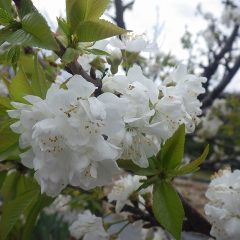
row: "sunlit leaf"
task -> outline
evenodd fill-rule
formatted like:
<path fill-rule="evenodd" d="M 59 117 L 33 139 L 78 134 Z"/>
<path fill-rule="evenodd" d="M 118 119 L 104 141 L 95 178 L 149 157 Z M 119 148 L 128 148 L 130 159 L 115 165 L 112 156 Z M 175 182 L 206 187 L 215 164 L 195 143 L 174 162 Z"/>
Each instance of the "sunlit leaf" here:
<path fill-rule="evenodd" d="M 33 93 L 33 91 L 30 85 L 26 76 L 23 71 L 20 70 L 14 78 L 13 78 L 11 83 L 9 87 L 10 94 L 13 100 L 20 102 L 27 102 L 22 98 L 26 95 L 32 95 Z"/>
<path fill-rule="evenodd" d="M 96 20 L 86 21 L 79 24 L 76 30 L 76 33 L 80 42 L 90 42 L 99 40 L 122 34 L 127 32 L 126 30 L 119 27 L 105 20 L 99 19 L 101 20 Z"/>

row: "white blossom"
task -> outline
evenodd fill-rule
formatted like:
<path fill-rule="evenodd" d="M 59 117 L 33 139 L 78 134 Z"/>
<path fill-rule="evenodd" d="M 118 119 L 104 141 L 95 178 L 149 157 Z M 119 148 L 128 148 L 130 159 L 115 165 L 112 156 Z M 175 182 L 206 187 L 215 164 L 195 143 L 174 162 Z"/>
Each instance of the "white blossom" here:
<path fill-rule="evenodd" d="M 89 210 L 87 210 L 81 214 L 78 215 L 78 219 L 72 223 L 69 229 L 70 231 L 71 236 L 72 236 L 77 239 L 90 240 L 106 240 L 110 239 L 108 234 L 105 230 L 103 226 L 102 218 L 94 216 Z"/>
<path fill-rule="evenodd" d="M 121 40 L 118 38 L 112 38 L 110 41 L 110 45 L 111 45 L 116 48 L 117 48 L 131 52 L 150 52 L 158 50 L 157 44 L 155 43 L 149 43 L 144 35 L 145 34 L 139 35 L 138 35 L 131 33 L 126 33 L 128 34 L 124 34 L 121 36 Z"/>
<path fill-rule="evenodd" d="M 68 184 L 81 187 L 85 189 L 89 189 L 106 184 L 111 181 L 112 175 L 119 170 L 114 160 L 118 159 L 121 149 L 111 143 L 103 137 L 106 136 L 110 138 L 111 131 L 107 129 L 113 124 L 112 120 L 114 117 L 120 119 L 114 123 L 115 125 L 115 133 L 122 130 L 124 125 L 121 119 L 121 102 L 119 98 L 110 93 L 102 94 L 100 99 L 91 96 L 95 89 L 94 85 L 86 81 L 81 77 L 77 75 L 70 79 L 67 85 L 67 89 L 62 89 L 57 85 L 52 85 L 48 91 L 45 100 L 32 96 L 26 96 L 25 99 L 31 104 L 12 103 L 16 110 L 10 110 L 9 115 L 20 120 L 11 126 L 14 131 L 21 134 L 20 139 L 20 148 L 32 147 L 21 155 L 22 161 L 24 165 L 35 170 L 35 177 L 40 184 L 42 192 L 46 192 L 48 195 L 55 196 Z M 113 102 L 120 106 L 115 111 L 115 115 L 112 117 L 107 113 L 111 107 Z"/>
<path fill-rule="evenodd" d="M 158 89 L 154 82 L 144 76 L 139 66 L 134 65 L 128 72 L 127 76 L 119 75 L 103 79 L 103 90 L 120 94 L 122 99 L 127 102 L 126 107 L 126 111 L 124 116 L 125 128 L 125 133 L 123 139 L 119 139 L 120 144 L 115 141 L 117 145 L 123 148 L 122 159 L 130 159 L 136 164 L 142 167 L 148 167 L 148 158 L 157 153 L 159 150 L 161 142 L 167 140 L 177 129 L 181 124 L 185 124 L 187 132 L 192 132 L 199 121 L 197 116 L 201 114 L 201 104 L 197 97 L 205 91 L 201 84 L 207 80 L 187 73 L 187 69 L 184 65 L 180 65 L 166 80 L 164 84 Z"/>
<path fill-rule="evenodd" d="M 157 113 L 153 121 L 161 123 L 165 122 L 165 128 L 169 130 L 165 133 L 170 135 L 169 137 L 174 133 L 180 124 L 185 124 L 187 132 L 193 132 L 196 125 L 200 122 L 197 116 L 201 114 L 201 104 L 197 97 L 206 91 L 201 85 L 206 81 L 206 78 L 196 76 L 192 74 L 188 74 L 187 69 L 185 65 L 179 65 L 176 70 L 171 73 L 164 83 L 165 85 L 161 86 L 163 97 L 159 101 L 159 102 L 156 106 Z"/>
<path fill-rule="evenodd" d="M 240 171 L 236 170 L 232 172 L 229 170 L 224 170 L 219 172 L 211 182 L 206 193 L 209 203 L 205 205 L 205 213 L 208 219 L 212 225 L 211 234 L 213 236 L 218 240 L 226 240 L 228 239 L 235 240 L 239 239 L 240 233 L 240 197 Z"/>
<path fill-rule="evenodd" d="M 158 90 L 156 85 L 149 79 L 144 76 L 140 67 L 135 64 L 128 72 L 127 76 L 123 76 L 119 75 L 112 77 L 108 77 L 103 80 L 103 90 L 106 91 L 116 92 L 121 94 L 121 98 L 126 102 L 126 109 L 124 117 L 125 127 L 125 131 L 123 135 L 117 139 L 113 140 L 118 143 L 119 146 L 123 148 L 123 152 L 121 158 L 126 159 L 130 159 L 142 167 L 148 167 L 148 162 L 147 158 L 155 154 L 159 150 L 159 145 L 154 136 L 148 135 L 149 119 L 154 115 L 155 111 L 151 107 L 150 102 L 155 103 L 158 99 L 159 90 Z"/>
<path fill-rule="evenodd" d="M 142 183 L 141 184 L 140 180 L 145 180 L 146 178 L 141 176 L 137 176 L 127 175 L 126 177 L 122 177 L 118 180 L 114 182 L 114 185 L 111 192 L 108 194 L 108 198 L 109 202 L 116 201 L 116 205 L 115 207 L 116 213 L 120 213 L 125 204 L 131 204 L 129 200 L 129 197 L 140 187 Z M 145 193 L 151 190 L 148 188 L 139 193 Z"/>
<path fill-rule="evenodd" d="M 201 121 L 200 128 L 197 130 L 195 140 L 199 142 L 203 142 L 206 138 L 211 138 L 215 136 L 218 132 L 220 127 L 223 125 L 223 121 L 218 117 L 218 113 L 222 115 L 224 115 L 228 114 L 229 110 L 226 105 L 226 100 L 224 99 L 216 99 L 213 103 L 211 107 L 211 108 L 206 111 L 206 115 L 201 118 Z"/>
<path fill-rule="evenodd" d="M 119 240 L 144 240 L 143 226 L 143 222 L 141 221 L 137 221 L 135 222 L 130 224 L 120 233 L 118 238 L 116 239 Z"/>
<path fill-rule="evenodd" d="M 89 73 L 92 66 L 91 65 L 91 64 L 98 56 L 92 53 L 85 53 L 81 55 L 80 55 L 77 60 L 82 67 L 84 71 Z M 92 43 L 88 43 L 89 46 L 82 46 L 87 48 L 86 49 L 92 50 L 93 49 L 98 49 L 104 51 L 108 50 L 107 49 L 108 41 L 106 40 L 102 40 L 100 41 L 96 41 L 93 45 Z M 96 74 L 97 76 L 101 76 L 101 72 L 98 70 L 96 70 Z M 85 43 L 84 45 L 86 45 Z"/>

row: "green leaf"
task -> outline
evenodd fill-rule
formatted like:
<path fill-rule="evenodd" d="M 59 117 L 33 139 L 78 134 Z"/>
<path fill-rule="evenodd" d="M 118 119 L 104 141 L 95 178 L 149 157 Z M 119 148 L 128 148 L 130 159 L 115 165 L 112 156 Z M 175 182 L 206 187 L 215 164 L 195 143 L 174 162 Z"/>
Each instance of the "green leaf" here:
<path fill-rule="evenodd" d="M 31 46 L 41 47 L 44 48 L 52 50 L 57 50 L 58 46 L 48 25 L 46 21 L 42 15 L 40 13 L 36 12 L 32 12 L 23 17 L 22 22 L 22 29 L 31 36 Z"/>
<path fill-rule="evenodd" d="M 17 46 L 13 46 L 8 50 L 7 55 L 7 61 L 11 63 L 15 72 L 16 72 L 17 64 L 18 61 L 20 56 L 20 47 L 18 44 Z"/>
<path fill-rule="evenodd" d="M 144 181 L 142 185 L 136 190 L 139 191 L 148 187 L 151 185 L 152 185 L 158 181 L 159 180 L 158 176 L 154 176 Z"/>
<path fill-rule="evenodd" d="M 19 146 L 18 142 L 12 145 L 6 150 L 0 153 L 0 161 L 5 160 L 12 160 L 16 161 L 20 160 L 19 154 L 20 154 Z"/>
<path fill-rule="evenodd" d="M 22 98 L 27 95 L 32 95 L 33 93 L 33 91 L 30 85 L 24 72 L 20 70 L 12 80 L 12 81 L 9 87 L 9 91 L 11 96 L 13 100 L 20 102 L 25 102 L 27 101 Z"/>
<path fill-rule="evenodd" d="M 35 41 L 32 35 L 26 32 L 22 29 L 19 29 L 15 31 L 7 38 L 7 42 L 8 42 L 15 45 L 18 44 L 20 44 L 26 46 L 30 46 L 34 45 Z"/>
<path fill-rule="evenodd" d="M 163 181 L 159 182 L 154 185 L 153 194 L 153 211 L 154 215 L 160 224 L 168 231 L 178 240 L 182 239 L 181 238 L 182 225 L 184 216 L 184 212 L 182 204 L 180 199 L 177 193 L 171 184 L 167 182 Z"/>
<path fill-rule="evenodd" d="M 19 64 L 20 66 L 26 74 L 32 74 L 34 70 L 34 56 L 32 55 L 21 55 L 19 59 Z"/>
<path fill-rule="evenodd" d="M 38 197 L 37 201 L 33 203 L 29 211 L 29 212 L 26 217 L 27 220 L 24 226 L 23 234 L 22 238 L 23 240 L 27 240 L 32 239 L 32 234 L 36 221 L 37 218 L 39 214 L 44 207 L 48 206 L 52 203 L 54 199 L 49 197 L 44 194 Z"/>
<path fill-rule="evenodd" d="M 88 10 L 85 17 L 85 20 L 94 20 L 98 19 L 102 16 L 104 12 L 107 8 L 109 3 L 109 0 L 89 0 L 89 6 L 87 10 Z"/>
<path fill-rule="evenodd" d="M 19 136 L 10 129 L 10 125 L 14 123 L 14 120 L 9 120 L 7 121 L 1 125 L 0 132 L 0 153 L 2 153 L 4 152 L 17 143 L 18 143 L 18 140 Z"/>
<path fill-rule="evenodd" d="M 12 107 L 11 102 L 9 98 L 8 97 L 0 96 L 0 107 L 2 107 L 6 109 L 6 110 L 9 109 L 13 109 L 13 105 Z"/>
<path fill-rule="evenodd" d="M 78 56 L 78 51 L 75 49 L 71 48 L 67 48 L 65 52 L 62 57 L 62 61 L 66 63 L 69 63 L 73 61 L 76 56 Z"/>
<path fill-rule="evenodd" d="M 137 175 L 147 176 L 151 176 L 157 174 L 158 172 L 158 170 L 154 168 L 153 169 L 150 167 L 146 168 L 142 168 L 135 164 L 130 160 L 125 160 L 119 159 L 121 160 L 117 160 L 117 163 L 119 167 L 127 171 L 129 171 Z"/>
<path fill-rule="evenodd" d="M 21 18 L 22 18 L 28 14 L 34 11 L 38 12 L 37 11 L 37 10 L 33 4 L 31 0 L 21 0 L 21 4 L 20 11 L 19 13 Z"/>
<path fill-rule="evenodd" d="M 93 20 L 89 21 L 81 22 L 76 29 L 76 33 L 80 42 L 91 42 L 111 37 L 116 35 L 120 35 L 127 32 L 126 30 L 119 27 L 105 20 L 99 19 L 101 20 Z"/>
<path fill-rule="evenodd" d="M 7 175 L 7 171 L 1 171 L 0 174 L 0 187 L 1 189 L 4 182 Z"/>
<path fill-rule="evenodd" d="M 46 96 L 47 91 L 49 86 L 48 87 L 48 82 L 47 82 L 45 74 L 42 68 L 42 67 L 38 61 L 37 55 L 36 57 L 35 55 L 34 64 L 34 68 L 32 76 L 32 80 L 31 84 L 34 94 L 42 98 L 45 98 Z"/>
<path fill-rule="evenodd" d="M 57 18 L 58 24 L 59 29 L 67 36 L 71 35 L 70 34 L 70 31 L 69 26 L 65 19 L 61 18 Z"/>
<path fill-rule="evenodd" d="M 92 48 L 90 49 L 85 49 L 85 51 L 95 55 L 102 56 L 112 56 L 110 54 L 105 51 L 98 49 Z"/>
<path fill-rule="evenodd" d="M 39 190 L 32 190 L 24 193 L 19 196 L 15 199 L 8 202 L 4 203 L 3 210 L 1 218 L 0 227 L 0 234 L 1 238 L 0 239 L 2 240 L 6 239 L 9 233 L 14 226 L 17 221 L 24 212 L 30 206 L 33 201 L 35 201 L 38 196 L 39 192 Z"/>
<path fill-rule="evenodd" d="M 7 26 L 1 29 L 0 30 L 0 47 L 4 42 L 8 41 L 9 37 L 13 34 L 13 31 L 8 27 L 10 26 Z"/>
<path fill-rule="evenodd" d="M 13 1 L 9 0 L 0 0 L 0 8 L 4 9 L 8 14 L 12 15 L 12 9 L 11 2 Z"/>
<path fill-rule="evenodd" d="M 200 157 L 189 163 L 174 170 L 173 170 L 172 174 L 175 176 L 178 176 L 188 174 L 197 171 L 199 169 L 199 165 L 205 160 L 208 154 L 209 150 L 209 145 L 207 145 L 204 150 Z"/>
<path fill-rule="evenodd" d="M 18 59 L 19 61 L 20 53 L 20 46 L 16 45 L 18 46 L 12 46 L 8 51 L 7 56 L 7 60 L 12 63 L 17 63 Z"/>
<path fill-rule="evenodd" d="M 89 1 L 90 0 L 66 0 L 66 5 L 67 21 L 70 26 L 71 30 L 79 24 L 79 22 L 84 21 L 86 14 Z"/>
<path fill-rule="evenodd" d="M 2 8 L 0 8 L 0 25 L 6 25 L 10 23 L 13 19 L 11 15 L 5 10 Z"/>
<path fill-rule="evenodd" d="M 106 9 L 109 3 L 109 0 L 66 0 L 66 3 L 67 21 L 73 33 L 77 25 L 81 22 L 89 20 L 96 20 L 100 18 Z"/>
<path fill-rule="evenodd" d="M 15 198 L 16 194 L 16 187 L 18 182 L 20 178 L 21 177 L 19 172 L 14 172 L 10 174 L 8 174 L 3 183 L 1 190 L 1 194 L 3 197 L 4 202 L 7 202 Z"/>
<path fill-rule="evenodd" d="M 160 160 L 158 156 L 159 165 L 163 171 L 167 171 L 173 169 L 180 164 L 183 158 L 184 151 L 185 137 L 185 126 L 182 124 L 176 131 L 171 138 L 168 139 L 163 146 L 160 151 Z"/>

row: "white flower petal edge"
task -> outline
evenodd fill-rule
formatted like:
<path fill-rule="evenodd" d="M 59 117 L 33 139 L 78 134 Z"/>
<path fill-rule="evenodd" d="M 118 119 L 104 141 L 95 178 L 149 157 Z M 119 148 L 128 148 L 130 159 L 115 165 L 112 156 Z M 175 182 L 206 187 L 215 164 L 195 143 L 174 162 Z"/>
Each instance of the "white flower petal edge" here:
<path fill-rule="evenodd" d="M 140 67 L 135 64 L 128 72 L 126 77 L 121 75 L 106 77 L 103 81 L 103 90 L 107 92 L 117 93 L 126 103 L 124 115 L 125 131 L 114 143 L 118 142 L 118 146 L 122 148 L 122 153 L 121 158 L 132 160 L 136 164 L 142 167 L 148 167 L 148 159 L 159 151 L 161 143 L 169 139 L 181 124 L 185 124 L 187 133 L 193 132 L 199 121 L 197 116 L 201 114 L 201 104 L 198 98 L 199 94 L 205 93 L 202 84 L 207 79 L 188 74 L 186 66 L 180 65 L 173 71 L 165 81 L 163 85 L 158 88 L 152 80 L 144 76 Z"/>
<path fill-rule="evenodd" d="M 110 237 L 103 227 L 103 225 L 102 218 L 94 216 L 89 210 L 87 210 L 81 214 L 78 215 L 78 219 L 72 223 L 69 229 L 70 231 L 71 236 L 72 236 L 77 239 L 90 240 L 95 240 L 93 239 L 100 240 L 106 240 L 110 239 Z"/>
<path fill-rule="evenodd" d="M 123 107 L 118 109 L 114 109 L 115 117 L 117 117 L 116 126 L 111 123 L 114 118 L 110 115 L 113 108 L 113 102 L 121 104 L 122 100 L 111 93 L 104 94 L 97 98 L 93 97 L 92 95 L 96 87 L 82 78 L 81 76 L 76 75 L 70 79 L 66 85 L 68 89 L 62 89 L 59 85 L 54 84 L 50 87 L 45 100 L 32 96 L 26 96 L 25 98 L 30 104 L 11 103 L 17 109 L 9 111 L 9 116 L 19 119 L 12 127 L 13 131 L 21 134 L 20 139 L 20 146 L 24 148 L 31 147 L 28 151 L 21 154 L 22 162 L 24 165 L 35 170 L 35 177 L 41 186 L 41 191 L 51 196 L 57 196 L 68 184 L 87 189 L 108 184 L 112 180 L 112 176 L 118 172 L 118 168 L 115 161 L 121 155 L 121 149 L 107 140 L 112 138 L 113 132 L 122 132 L 124 128 L 123 115 Z M 113 130 L 109 129 L 113 126 Z"/>
<path fill-rule="evenodd" d="M 206 195 L 209 201 L 205 206 L 205 213 L 208 219 L 212 225 L 211 235 L 215 237 L 219 240 L 224 240 L 231 239 L 235 240 L 239 239 L 240 233 L 240 221 L 239 217 L 240 213 L 240 170 L 232 171 L 227 169 L 219 171 L 209 185 Z"/>

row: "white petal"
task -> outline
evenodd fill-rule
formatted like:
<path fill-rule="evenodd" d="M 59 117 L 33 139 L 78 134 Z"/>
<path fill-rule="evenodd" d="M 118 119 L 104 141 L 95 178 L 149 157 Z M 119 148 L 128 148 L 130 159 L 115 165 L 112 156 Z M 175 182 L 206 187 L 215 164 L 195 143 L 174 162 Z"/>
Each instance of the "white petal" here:
<path fill-rule="evenodd" d="M 90 97 L 92 94 L 96 89 L 96 87 L 91 83 L 86 81 L 82 76 L 78 75 L 74 75 L 69 81 L 67 84 L 68 89 L 72 89 L 72 90 L 76 91 L 79 96 L 85 99 L 86 98 Z"/>

